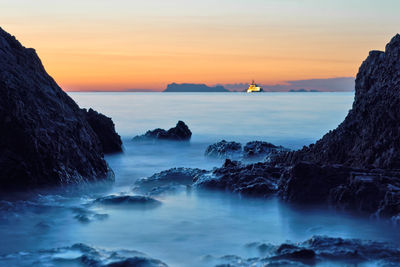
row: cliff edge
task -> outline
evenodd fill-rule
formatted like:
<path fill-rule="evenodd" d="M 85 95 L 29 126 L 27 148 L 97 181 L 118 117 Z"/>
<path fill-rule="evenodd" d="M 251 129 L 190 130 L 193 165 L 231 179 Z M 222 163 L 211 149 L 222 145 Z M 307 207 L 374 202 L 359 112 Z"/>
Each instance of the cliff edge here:
<path fill-rule="evenodd" d="M 79 183 L 85 181 L 110 178 L 108 167 L 103 157 L 102 143 L 86 119 L 84 114 L 78 106 L 57 84 L 47 73 L 34 49 L 24 47 L 13 37 L 0 27 L 0 127 L 1 131 L 0 146 L 0 190 L 23 190 L 43 186 Z"/>

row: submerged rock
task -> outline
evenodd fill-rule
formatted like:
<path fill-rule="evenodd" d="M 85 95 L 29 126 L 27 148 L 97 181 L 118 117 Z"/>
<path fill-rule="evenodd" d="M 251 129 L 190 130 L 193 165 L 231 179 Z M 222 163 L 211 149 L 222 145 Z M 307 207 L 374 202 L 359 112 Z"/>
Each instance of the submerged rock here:
<path fill-rule="evenodd" d="M 205 156 L 209 157 L 222 158 L 234 158 L 240 156 L 241 156 L 242 150 L 242 146 L 240 143 L 234 142 L 228 142 L 224 140 L 221 141 L 216 143 L 208 146 L 205 152 Z"/>
<path fill-rule="evenodd" d="M 97 112 L 90 108 L 89 110 L 83 109 L 82 110 L 84 113 L 87 120 L 99 139 L 100 140 L 103 151 L 105 154 L 109 153 L 113 153 L 122 152 L 122 144 L 121 137 L 117 134 L 115 130 L 115 126 L 112 120 L 108 117 L 102 114 Z"/>
<path fill-rule="evenodd" d="M 364 264 L 369 264 L 383 266 L 397 266 L 400 262 L 400 249 L 392 244 L 384 242 L 378 242 L 356 239 L 351 239 L 335 238 L 323 236 L 314 236 L 307 241 L 299 243 L 285 243 L 277 246 L 264 244 L 258 246 L 263 246 L 268 249 L 263 251 L 263 256 L 247 259 L 243 259 L 237 256 L 232 255 L 222 257 L 216 260 L 221 264 L 217 266 L 292 266 L 317 265 L 319 264 L 332 266 L 336 266 Z"/>
<path fill-rule="evenodd" d="M 237 161 L 232 161 L 227 158 L 223 166 L 212 171 L 195 177 L 194 180 L 194 186 L 199 188 L 220 189 L 242 194 L 256 196 L 269 196 L 277 192 L 278 188 L 278 183 L 281 173 L 281 169 L 269 165 L 265 163 L 258 163 L 245 165 Z"/>
<path fill-rule="evenodd" d="M 178 189 L 182 189 L 181 185 L 182 186 L 188 186 L 192 185 L 194 178 L 207 172 L 208 171 L 200 169 L 194 168 L 184 168 L 172 168 L 153 175 L 149 177 L 140 179 L 135 182 L 135 190 L 146 193 L 153 194 L 153 195 L 158 194 L 164 193 L 170 191 L 174 191 Z"/>
<path fill-rule="evenodd" d="M 0 190 L 23 190 L 43 186 L 80 183 L 86 181 L 94 181 L 100 179 L 112 179 L 113 177 L 103 157 L 103 152 L 100 140 L 78 106 L 57 84 L 46 72 L 34 49 L 24 47 L 12 36 L 0 28 L 0 127 L 2 131 L 0 143 Z"/>
<path fill-rule="evenodd" d="M 155 207 L 161 205 L 161 202 L 153 198 L 146 196 L 142 196 L 136 195 L 132 196 L 128 195 L 110 195 L 108 196 L 102 197 L 95 200 L 94 203 L 105 205 L 127 205 L 131 206 L 150 207 Z"/>
<path fill-rule="evenodd" d="M 167 264 L 159 260 L 151 258 L 143 253 L 137 251 L 124 249 L 122 250 L 108 250 L 92 247 L 82 243 L 78 243 L 71 246 L 51 249 L 25 252 L 20 252 L 12 254 L 0 255 L 0 265 L 11 266 L 65 266 L 79 266 L 102 267 L 108 266 L 113 267 L 123 266 L 130 267 L 167 267 Z"/>
<path fill-rule="evenodd" d="M 171 128 L 167 131 L 163 129 L 158 128 L 154 130 L 148 131 L 143 135 L 134 137 L 133 139 L 134 141 L 153 140 L 163 140 L 182 141 L 186 141 L 190 140 L 192 134 L 190 130 L 186 124 L 182 121 L 178 121 L 177 125 L 175 127 Z"/>

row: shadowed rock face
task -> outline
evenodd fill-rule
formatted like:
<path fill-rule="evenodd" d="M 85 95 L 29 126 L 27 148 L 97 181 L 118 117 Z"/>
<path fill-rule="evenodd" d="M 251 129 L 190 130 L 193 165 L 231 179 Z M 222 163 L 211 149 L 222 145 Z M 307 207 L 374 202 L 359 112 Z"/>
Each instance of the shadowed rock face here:
<path fill-rule="evenodd" d="M 385 52 L 377 51 L 371 51 L 368 57 L 361 66 L 357 75 L 355 89 L 355 99 L 352 108 L 345 119 L 335 130 L 331 131 L 315 144 L 289 155 L 289 162 L 297 162 L 301 160 L 310 161 L 320 164 L 328 164 L 337 163 L 355 167 L 400 169 L 400 65 L 400 35 L 396 35 L 386 47 Z"/>
<path fill-rule="evenodd" d="M 0 127 L 1 131 L 0 146 L 0 190 L 21 190 L 41 186 L 77 183 L 110 177 L 107 165 L 103 158 L 103 153 L 100 141 L 76 103 L 66 94 L 46 72 L 34 49 L 28 49 L 24 47 L 12 36 L 0 28 Z"/>
<path fill-rule="evenodd" d="M 84 112 L 86 119 L 98 137 L 101 143 L 104 154 L 111 153 L 115 153 L 122 152 L 122 142 L 120 136 L 116 133 L 114 124 L 112 119 L 90 108 L 89 110 L 83 109 L 81 110 Z"/>

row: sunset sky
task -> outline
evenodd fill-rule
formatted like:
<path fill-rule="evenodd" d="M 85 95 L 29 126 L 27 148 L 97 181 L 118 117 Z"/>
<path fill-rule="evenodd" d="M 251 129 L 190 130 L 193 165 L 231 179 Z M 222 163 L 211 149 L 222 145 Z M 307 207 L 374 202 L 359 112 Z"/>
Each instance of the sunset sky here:
<path fill-rule="evenodd" d="M 191 1 L 187 0 L 0 0 L 0 26 L 15 36 L 24 45 L 36 49 L 47 70 L 66 91 L 87 90 L 164 89 L 167 84 L 173 82 L 205 83 L 210 85 L 244 83 L 254 78 L 259 84 L 280 84 L 289 81 L 355 76 L 361 63 L 372 49 L 384 50 L 384 46 L 400 29 L 400 1 L 396 0 L 213 0 Z"/>

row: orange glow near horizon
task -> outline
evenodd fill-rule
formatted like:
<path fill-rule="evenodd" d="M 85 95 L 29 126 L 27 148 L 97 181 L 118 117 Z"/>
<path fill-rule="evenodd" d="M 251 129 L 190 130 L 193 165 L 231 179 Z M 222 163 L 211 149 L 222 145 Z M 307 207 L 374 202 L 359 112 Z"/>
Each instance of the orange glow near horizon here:
<path fill-rule="evenodd" d="M 26 0 L 17 0 L 4 6 L 0 12 L 4 29 L 14 35 L 25 46 L 35 48 L 49 74 L 67 91 L 146 89 L 162 90 L 170 82 L 218 84 L 245 83 L 254 79 L 260 84 L 274 84 L 292 80 L 355 76 L 359 66 L 372 49 L 382 49 L 395 33 L 400 20 L 393 8 L 384 9 L 372 1 L 365 1 L 365 10 L 356 14 L 355 10 L 361 7 L 355 3 L 349 5 L 343 10 L 346 0 L 323 5 L 314 0 L 296 1 L 254 1 L 249 3 L 241 0 L 223 1 L 217 3 L 207 0 L 203 4 L 174 0 L 167 4 L 161 0 L 141 1 L 120 1 L 118 6 L 105 0 L 70 1 L 60 1 L 56 4 L 49 0 L 39 0 L 32 4 Z M 19 10 L 23 4 L 25 9 Z"/>

